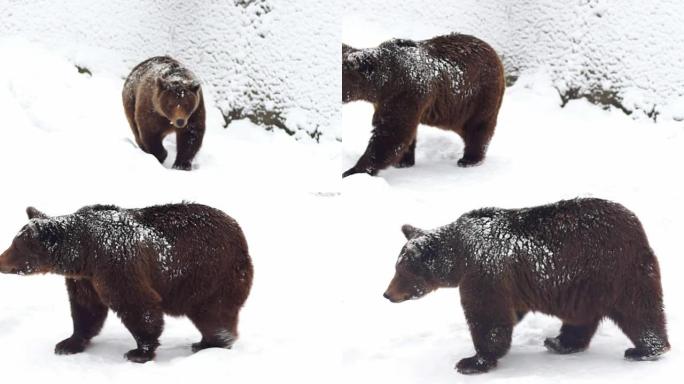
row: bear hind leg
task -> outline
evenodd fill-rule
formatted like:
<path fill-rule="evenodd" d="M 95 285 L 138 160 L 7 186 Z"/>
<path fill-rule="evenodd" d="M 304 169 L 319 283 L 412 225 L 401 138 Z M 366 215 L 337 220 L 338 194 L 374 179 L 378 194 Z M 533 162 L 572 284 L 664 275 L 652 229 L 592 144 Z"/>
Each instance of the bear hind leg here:
<path fill-rule="evenodd" d="M 569 354 L 583 351 L 588 347 L 593 336 L 599 324 L 600 318 L 590 323 L 579 325 L 564 323 L 561 328 L 560 333 L 556 338 L 547 338 L 544 343 L 544 346 L 551 352 L 562 354 Z"/>
<path fill-rule="evenodd" d="M 192 315 L 189 317 L 201 333 L 202 337 L 201 341 L 196 343 L 192 344 L 192 351 L 195 352 L 208 348 L 221 348 L 230 349 L 238 337 L 237 327 L 239 314 L 239 308 L 235 308 L 214 310 L 209 307 L 204 307 L 202 311 Z"/>
<path fill-rule="evenodd" d="M 463 139 L 465 144 L 463 157 L 457 161 L 457 165 L 461 167 L 467 167 L 477 165 L 483 161 L 486 153 L 489 142 L 493 134 L 496 123 L 496 118 L 482 123 L 470 123 L 466 125 L 464 132 Z"/>
<path fill-rule="evenodd" d="M 624 357 L 629 360 L 639 361 L 650 360 L 655 360 L 670 349 L 670 345 L 667 337 L 664 314 L 661 308 L 648 311 L 651 313 L 638 315 L 634 312 L 626 313 L 628 311 L 615 311 L 609 316 L 633 343 L 635 347 L 625 350 Z"/>

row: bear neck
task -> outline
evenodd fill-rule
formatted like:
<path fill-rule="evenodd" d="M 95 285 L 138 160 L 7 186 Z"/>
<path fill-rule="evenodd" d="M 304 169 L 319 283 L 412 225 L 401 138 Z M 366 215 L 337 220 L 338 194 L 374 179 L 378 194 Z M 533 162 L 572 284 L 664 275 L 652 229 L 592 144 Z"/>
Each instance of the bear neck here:
<path fill-rule="evenodd" d="M 72 278 L 80 278 L 88 276 L 87 265 L 81 242 L 81 224 L 78 219 L 77 215 L 70 215 L 61 219 L 57 224 L 60 228 L 62 235 L 60 241 L 53 247 L 49 249 L 51 263 L 50 272 Z"/>
<path fill-rule="evenodd" d="M 430 233 L 432 246 L 435 250 L 433 268 L 430 269 L 439 287 L 446 288 L 450 288 L 457 287 L 461 282 L 466 264 L 465 255 L 460 237 L 456 235 L 457 229 L 453 223 L 436 229 Z"/>

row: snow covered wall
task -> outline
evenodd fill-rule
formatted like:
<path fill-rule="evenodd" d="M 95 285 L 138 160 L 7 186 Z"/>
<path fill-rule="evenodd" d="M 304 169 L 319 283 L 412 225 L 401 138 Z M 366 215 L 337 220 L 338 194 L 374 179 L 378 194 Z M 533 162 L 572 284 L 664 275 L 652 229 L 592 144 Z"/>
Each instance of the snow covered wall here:
<path fill-rule="evenodd" d="M 135 64 L 153 55 L 168 54 L 184 62 L 204 80 L 205 87 L 228 120 L 246 117 L 261 124 L 278 127 L 298 135 L 331 140 L 339 139 L 339 100 L 340 96 L 339 51 L 339 9 L 336 1 L 301 0 L 294 2 L 286 0 L 185 0 L 181 1 L 155 0 L 63 0 L 0 0 L 0 37 L 21 37 L 63 52 L 77 64 L 95 72 L 108 72 L 124 78 Z"/>
<path fill-rule="evenodd" d="M 640 110 L 633 116 L 684 120 L 684 70 L 684 29 L 680 18 L 684 11 L 684 2 L 677 0 L 657 0 L 646 2 L 635 0 L 522 0 L 513 2 L 497 0 L 408 0 L 402 1 L 382 0 L 370 2 L 359 0 L 348 0 L 346 4 L 343 36 L 347 43 L 365 44 L 363 31 L 372 30 L 385 37 L 425 38 L 454 31 L 476 35 L 489 42 L 503 58 L 510 79 L 525 71 L 545 70 L 564 100 L 585 96 L 593 102 L 614 105 L 629 113 Z"/>

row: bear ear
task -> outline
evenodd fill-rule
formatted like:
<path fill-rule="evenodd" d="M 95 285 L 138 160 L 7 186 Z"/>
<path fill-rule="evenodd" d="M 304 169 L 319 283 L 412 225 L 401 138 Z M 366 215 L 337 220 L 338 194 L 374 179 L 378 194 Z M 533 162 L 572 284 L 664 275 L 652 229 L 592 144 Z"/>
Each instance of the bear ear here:
<path fill-rule="evenodd" d="M 200 89 L 201 84 L 199 81 L 195 80 L 194 80 L 189 84 L 188 89 L 191 91 L 195 93 Z"/>
<path fill-rule="evenodd" d="M 156 80 L 156 84 L 158 89 L 160 90 L 164 90 L 167 89 L 167 84 L 165 80 L 163 78 L 159 77 Z"/>
<path fill-rule="evenodd" d="M 371 74 L 375 68 L 375 64 L 372 56 L 367 52 L 357 50 L 353 50 L 346 55 L 343 60 L 343 65 L 345 70 L 354 71 L 358 72 L 366 76 Z"/>
<path fill-rule="evenodd" d="M 29 219 L 33 219 L 35 218 L 44 219 L 49 218 L 49 216 L 35 208 L 35 207 L 30 206 L 26 208 L 26 212 Z"/>
<path fill-rule="evenodd" d="M 412 226 L 408 224 L 406 224 L 401 227 L 401 229 L 407 240 L 410 240 L 416 237 L 418 237 L 427 233 L 423 230 Z"/>

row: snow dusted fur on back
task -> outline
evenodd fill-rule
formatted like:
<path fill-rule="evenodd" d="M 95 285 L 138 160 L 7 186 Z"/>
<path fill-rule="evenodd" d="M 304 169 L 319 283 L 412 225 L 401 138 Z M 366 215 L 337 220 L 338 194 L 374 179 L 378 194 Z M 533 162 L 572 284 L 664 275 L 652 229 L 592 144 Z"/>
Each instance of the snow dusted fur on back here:
<path fill-rule="evenodd" d="M 358 49 L 342 45 L 342 102 L 363 100 L 373 103 L 375 107 L 373 122 L 374 131 L 365 152 L 354 167 L 345 172 L 343 176 L 359 173 L 368 173 L 372 175 L 389 166 L 408 167 L 414 165 L 417 127 L 419 123 L 454 131 L 462 137 L 465 143 L 464 156 L 457 162 L 461 166 L 475 165 L 483 160 L 490 140 L 494 132 L 505 88 L 503 65 L 495 51 L 486 43 L 472 36 L 457 34 L 453 34 L 420 41 L 396 39 L 385 42 L 376 48 Z"/>
<path fill-rule="evenodd" d="M 460 286 L 461 300 L 477 355 L 460 361 L 456 367 L 463 373 L 485 372 L 496 365 L 496 361 L 509 350 L 513 326 L 529 311 L 536 311 L 559 317 L 563 322 L 559 336 L 545 340 L 545 346 L 554 353 L 573 353 L 586 349 L 600 321 L 606 317 L 614 321 L 636 347 L 625 350 L 625 357 L 634 360 L 654 359 L 669 349 L 658 263 L 640 223 L 634 214 L 617 203 L 593 198 L 562 201 L 554 204 L 524 209 L 484 208 L 464 214 L 454 223 L 429 231 L 424 231 L 407 225 L 402 228 L 408 240 L 397 261 L 396 273 L 384 296 L 395 302 L 420 297 L 437 288 Z"/>
<path fill-rule="evenodd" d="M 172 132 L 176 132 L 177 154 L 173 167 L 177 169 L 190 170 L 192 161 L 201 146 L 205 130 L 205 115 L 204 102 L 200 82 L 194 74 L 171 57 L 162 56 L 150 58 L 137 65 L 132 71 L 125 82 L 122 95 L 125 112 L 137 144 L 141 149 L 153 155 L 162 163 L 168 155 L 162 144 L 164 137 Z"/>
<path fill-rule="evenodd" d="M 164 205 L 138 209 L 123 209 L 115 206 L 99 205 L 85 207 L 70 215 L 50 217 L 32 208 L 27 209 L 30 221 L 17 235 L 11 246 L 0 258 L 0 272 L 22 274 L 47 272 L 65 275 L 71 307 L 74 328 L 73 335 L 56 345 L 56 354 L 81 353 L 92 337 L 99 333 L 110 307 L 118 315 L 137 341 L 137 349 L 127 352 L 127 359 L 142 363 L 153 358 L 163 326 L 163 314 L 188 316 L 202 334 L 202 340 L 192 346 L 195 351 L 210 347 L 230 347 L 237 337 L 238 314 L 250 292 L 253 270 L 244 234 L 235 220 L 217 209 L 197 204 L 184 203 Z"/>

